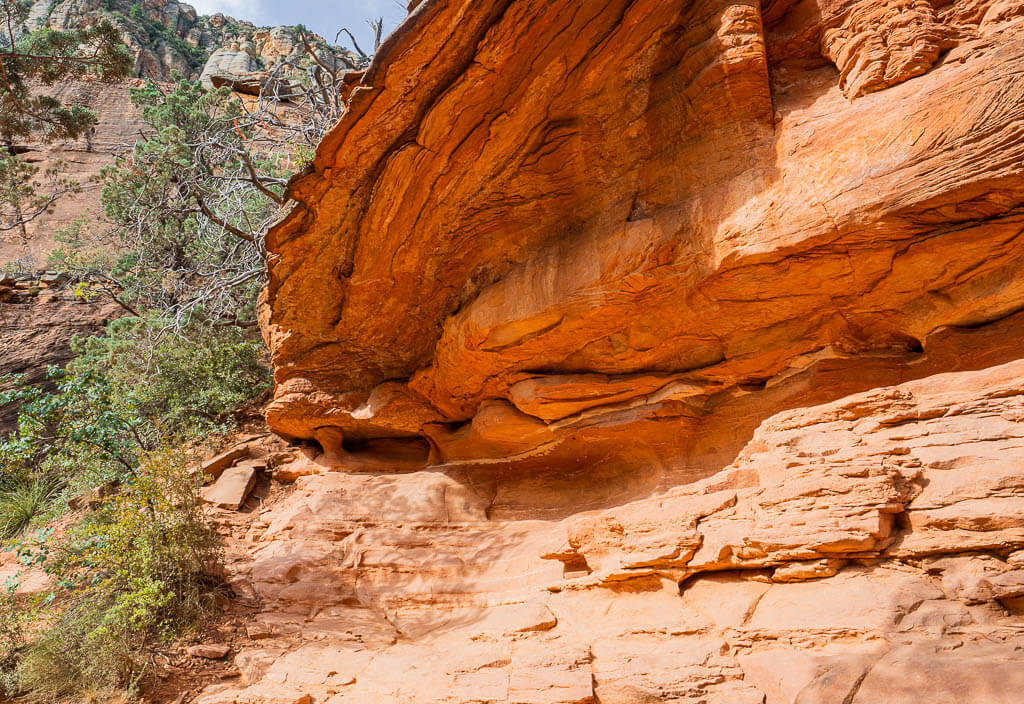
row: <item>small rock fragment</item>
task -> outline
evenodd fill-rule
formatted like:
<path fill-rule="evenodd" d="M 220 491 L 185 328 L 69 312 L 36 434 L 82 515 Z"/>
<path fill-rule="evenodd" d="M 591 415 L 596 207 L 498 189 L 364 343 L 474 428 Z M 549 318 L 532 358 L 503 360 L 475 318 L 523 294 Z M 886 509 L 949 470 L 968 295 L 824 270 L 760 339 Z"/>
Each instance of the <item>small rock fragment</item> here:
<path fill-rule="evenodd" d="M 847 563 L 843 559 L 822 559 L 812 561 L 787 563 L 776 568 L 772 574 L 772 582 L 791 582 L 811 580 L 834 576 Z"/>
<path fill-rule="evenodd" d="M 257 622 L 247 626 L 246 629 L 247 636 L 252 640 L 259 640 L 269 638 L 273 635 L 272 630 L 268 624 L 261 622 Z"/>
<path fill-rule="evenodd" d="M 225 658 L 230 651 L 230 646 L 223 644 L 200 644 L 188 648 L 186 652 L 189 656 L 213 660 Z"/>
<path fill-rule="evenodd" d="M 220 507 L 236 510 L 244 503 L 255 482 L 257 471 L 256 467 L 248 464 L 228 468 L 220 476 L 215 483 L 202 489 L 201 494 L 203 501 Z"/>
<path fill-rule="evenodd" d="M 216 478 L 226 469 L 231 466 L 237 461 L 248 454 L 248 447 L 245 445 L 236 445 L 228 450 L 208 460 L 200 465 L 200 469 L 206 474 L 210 475 Z"/>

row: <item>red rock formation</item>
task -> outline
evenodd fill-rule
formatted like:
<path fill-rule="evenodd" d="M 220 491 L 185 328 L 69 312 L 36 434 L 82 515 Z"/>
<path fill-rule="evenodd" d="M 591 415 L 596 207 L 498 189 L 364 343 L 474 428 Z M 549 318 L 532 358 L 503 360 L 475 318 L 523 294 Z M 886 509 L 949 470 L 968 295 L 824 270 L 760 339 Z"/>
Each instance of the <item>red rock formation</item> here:
<path fill-rule="evenodd" d="M 852 368 L 888 355 L 896 382 L 920 362 L 922 346 L 944 327 L 974 327 L 1005 317 L 1023 304 L 1019 205 L 1024 199 L 1021 80 L 1014 68 L 1024 57 L 1019 23 L 1010 11 L 954 12 L 961 41 L 929 74 L 868 97 L 844 96 L 834 67 L 808 37 L 825 40 L 832 17 L 862 15 L 808 2 L 771 7 L 766 27 L 758 5 L 725 2 L 675 5 L 653 2 L 581 8 L 520 2 L 469 7 L 441 2 L 423 5 L 383 49 L 344 119 L 322 144 L 312 172 L 293 183 L 294 206 L 268 238 L 272 261 L 267 332 L 277 368 L 278 393 L 268 418 L 277 431 L 311 439 L 319 427 L 335 426 L 354 439 L 399 435 L 432 437 L 429 423 L 465 423 L 496 398 L 568 436 L 567 426 L 593 428 L 630 405 L 631 424 L 662 417 L 704 418 L 720 396 L 777 383 L 826 359 L 848 358 Z M 669 431 L 671 447 L 671 457 L 685 451 L 694 434 Z M 866 377 L 830 395 L 878 385 Z"/>
<path fill-rule="evenodd" d="M 277 701 L 579 703 L 996 702 L 1020 698 L 1024 589 L 1024 479 L 1017 460 L 1024 441 L 1024 276 L 1024 4 L 1018 0 L 705 2 L 537 0 L 424 0 L 380 52 L 308 171 L 290 185 L 291 205 L 268 237 L 271 269 L 263 320 L 278 382 L 267 420 L 278 433 L 322 448 L 275 470 L 295 491 L 253 521 L 232 579 L 263 611 L 237 661 L 244 682 L 207 690 L 203 704 Z"/>
<path fill-rule="evenodd" d="M 106 323 L 122 315 L 122 310 L 118 305 L 109 301 L 88 302 L 76 298 L 69 284 L 64 283 L 54 288 L 41 288 L 37 277 L 28 278 L 15 282 L 12 277 L 0 277 L 0 377 L 11 375 L 21 376 L 29 383 L 53 387 L 46 377 L 49 366 L 62 366 L 72 359 L 71 345 L 73 338 L 99 334 Z M 16 428 L 18 408 L 13 405 L 0 406 L 0 436 Z"/>
<path fill-rule="evenodd" d="M 293 493 L 257 514 L 234 542 L 231 578 L 237 592 L 261 604 L 235 659 L 242 681 L 211 686 L 195 701 L 210 704 L 293 702 L 498 703 L 539 704 L 672 702 L 741 703 L 937 701 L 964 704 L 1016 701 L 1024 680 L 1024 468 L 1024 360 L 973 372 L 952 373 L 854 395 L 825 405 L 780 413 L 765 421 L 737 459 L 717 475 L 609 509 L 579 513 L 559 521 L 501 519 L 500 498 L 477 475 L 468 480 L 441 470 L 393 474 L 330 471 L 298 479 Z M 535 478 L 535 495 L 560 490 L 571 500 L 574 488 Z M 588 483 L 587 472 L 576 472 L 575 482 Z"/>

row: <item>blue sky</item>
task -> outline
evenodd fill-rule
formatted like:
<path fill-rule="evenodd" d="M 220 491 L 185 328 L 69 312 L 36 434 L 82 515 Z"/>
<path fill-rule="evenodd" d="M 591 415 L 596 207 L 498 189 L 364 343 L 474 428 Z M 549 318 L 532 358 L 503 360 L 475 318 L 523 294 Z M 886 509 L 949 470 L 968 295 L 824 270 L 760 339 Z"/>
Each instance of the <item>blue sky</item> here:
<path fill-rule="evenodd" d="M 399 0 L 184 0 L 195 7 L 200 14 L 210 14 L 218 12 L 259 25 L 288 25 L 303 24 L 332 42 L 340 27 L 347 27 L 354 32 L 364 50 L 371 51 L 372 33 L 366 23 L 367 19 L 384 18 L 385 36 L 406 16 L 406 1 Z"/>

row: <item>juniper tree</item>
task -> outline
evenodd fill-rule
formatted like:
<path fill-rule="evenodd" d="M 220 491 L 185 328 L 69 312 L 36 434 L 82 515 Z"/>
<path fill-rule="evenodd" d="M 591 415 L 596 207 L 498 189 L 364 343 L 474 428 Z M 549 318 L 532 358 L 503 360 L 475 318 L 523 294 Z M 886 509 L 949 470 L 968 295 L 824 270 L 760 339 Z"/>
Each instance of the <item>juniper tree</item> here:
<path fill-rule="evenodd" d="M 136 309 L 161 312 L 178 328 L 196 319 L 247 326 L 255 323 L 255 299 L 264 271 L 262 233 L 280 205 L 288 171 L 279 154 L 273 151 L 258 116 L 247 114 L 240 100 L 225 87 L 207 91 L 199 83 L 180 79 L 169 92 L 150 82 L 130 94 L 152 132 L 103 173 L 102 205 L 114 227 L 100 234 L 101 244 L 121 255 L 110 272 L 89 272 L 118 281 L 121 300 Z"/>
<path fill-rule="evenodd" d="M 128 77 L 134 61 L 123 42 L 119 31 L 110 21 L 102 21 L 90 27 L 61 31 L 45 28 L 29 32 L 23 31 L 30 4 L 16 0 L 0 0 L 0 142 L 5 148 L 0 151 L 0 231 L 20 227 L 49 209 L 57 197 L 76 187 L 55 170 L 45 172 L 46 186 L 37 179 L 37 170 L 16 155 L 16 141 L 31 138 L 46 141 L 79 137 L 96 123 L 96 113 L 80 105 L 66 105 L 41 89 L 70 80 L 93 77 L 109 83 Z"/>
<path fill-rule="evenodd" d="M 78 273 L 101 291 L 113 294 L 130 311 L 151 311 L 166 317 L 171 328 L 180 329 L 199 320 L 218 325 L 255 326 L 256 295 L 265 277 L 264 235 L 283 202 L 288 177 L 309 162 L 321 137 L 344 112 L 346 90 L 370 59 L 350 52 L 316 46 L 302 27 L 296 29 L 306 51 L 281 63 L 265 76 L 259 97 L 241 99 L 225 87 L 206 90 L 199 83 L 176 76 L 177 84 L 171 90 L 150 82 L 130 93 L 150 131 L 103 174 L 103 210 L 114 226 L 98 232 L 78 231 L 58 254 L 65 263 L 76 259 L 75 252 L 105 250 L 120 253 L 116 265 L 79 268 Z"/>

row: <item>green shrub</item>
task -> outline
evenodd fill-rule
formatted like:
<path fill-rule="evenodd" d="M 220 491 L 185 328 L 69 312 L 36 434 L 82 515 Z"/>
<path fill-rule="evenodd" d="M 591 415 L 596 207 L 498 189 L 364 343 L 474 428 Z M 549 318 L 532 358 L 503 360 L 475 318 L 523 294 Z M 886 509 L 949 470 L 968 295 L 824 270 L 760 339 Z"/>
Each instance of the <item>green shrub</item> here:
<path fill-rule="evenodd" d="M 198 47 L 192 45 L 176 34 L 173 30 L 148 16 L 140 3 L 135 3 L 129 9 L 129 17 L 144 30 L 151 43 L 155 45 L 162 41 L 173 48 L 186 59 L 191 70 L 199 70 L 205 63 L 209 55 Z"/>
<path fill-rule="evenodd" d="M 18 667 L 20 688 L 36 701 L 54 701 L 81 693 L 117 689 L 135 690 L 147 673 L 147 648 L 173 638 L 192 625 L 212 607 L 217 593 L 210 575 L 215 574 L 220 560 L 218 535 L 206 524 L 199 499 L 199 476 L 185 471 L 181 456 L 172 451 L 162 450 L 144 455 L 134 476 L 117 494 L 106 499 L 98 511 L 70 530 L 67 540 L 46 563 L 46 569 L 56 577 L 59 591 L 50 625 L 26 649 Z"/>
<path fill-rule="evenodd" d="M 118 481 L 134 473 L 141 454 L 167 443 L 187 443 L 227 430 L 232 424 L 231 411 L 268 390 L 270 381 L 262 341 L 237 328 L 188 328 L 176 335 L 164 334 L 165 320 L 125 318 L 109 324 L 105 335 L 75 342 L 77 357 L 65 370 L 51 369 L 58 388 L 54 393 L 10 379 L 8 390 L 0 394 L 0 404 L 19 403 L 20 409 L 17 431 L 0 442 L 0 494 L 34 480 L 60 485 L 67 497 L 110 481 Z"/>
<path fill-rule="evenodd" d="M 17 668 L 20 655 L 26 644 L 27 627 L 32 617 L 32 613 L 16 596 L 17 580 L 13 579 L 4 584 L 0 584 L 0 700 L 15 695 L 18 690 L 18 679 Z"/>
<path fill-rule="evenodd" d="M 55 232 L 54 237 L 57 247 L 48 254 L 46 268 L 61 271 L 74 271 L 83 275 L 96 274 L 104 274 L 114 266 L 114 257 L 110 253 L 111 247 L 102 234 L 96 233 L 90 223 L 95 221 L 88 218 L 80 218 Z"/>
<path fill-rule="evenodd" d="M 232 426 L 231 411 L 270 387 L 262 342 L 239 328 L 183 326 L 174 335 L 164 334 L 168 322 L 158 318 L 125 318 L 110 324 L 104 336 L 75 342 L 77 357 L 65 370 L 51 369 L 57 388 L 53 392 L 6 378 L 0 403 L 20 403 L 17 431 L 0 442 L 0 538 L 10 538 L 66 504 L 59 500 L 112 480 L 121 489 L 54 544 L 52 529 L 43 530 L 35 541 L 22 537 L 17 546 L 23 564 L 43 567 L 55 578 L 56 588 L 40 600 L 39 612 L 20 612 L 12 591 L 0 597 L 0 689 L 46 703 L 113 689 L 135 690 L 147 673 L 148 653 L 154 645 L 177 636 L 212 605 L 215 593 L 211 578 L 220 555 L 216 535 L 205 523 L 199 500 L 199 475 L 186 471 L 182 457 L 163 447 L 198 440 Z M 27 631 L 34 636 L 29 644 L 22 642 Z"/>
<path fill-rule="evenodd" d="M 160 318 L 125 318 L 109 323 L 105 335 L 77 341 L 72 349 L 78 356 L 67 368 L 72 376 L 102 375 L 117 391 L 112 402 L 124 405 L 165 438 L 186 442 L 230 427 L 228 413 L 269 389 L 270 379 L 263 340 L 235 327 L 188 326 L 170 335 L 167 331 L 168 321 Z"/>

